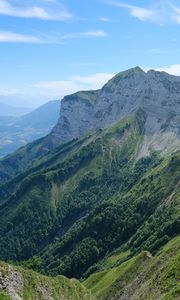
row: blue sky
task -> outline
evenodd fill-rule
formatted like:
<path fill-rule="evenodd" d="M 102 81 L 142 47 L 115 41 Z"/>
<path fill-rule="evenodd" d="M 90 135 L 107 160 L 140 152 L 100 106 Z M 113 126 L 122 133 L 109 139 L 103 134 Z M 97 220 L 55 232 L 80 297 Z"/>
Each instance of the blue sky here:
<path fill-rule="evenodd" d="M 180 75 L 180 0 L 174 0 L 121 0 L 0 0 L 0 102 L 5 101 L 26 106 L 35 106 L 55 98 L 60 98 L 64 95 L 80 89 L 88 89 L 99 88 L 111 77 L 118 72 L 137 65 L 145 69 L 153 68 L 166 71 L 176 75 Z"/>

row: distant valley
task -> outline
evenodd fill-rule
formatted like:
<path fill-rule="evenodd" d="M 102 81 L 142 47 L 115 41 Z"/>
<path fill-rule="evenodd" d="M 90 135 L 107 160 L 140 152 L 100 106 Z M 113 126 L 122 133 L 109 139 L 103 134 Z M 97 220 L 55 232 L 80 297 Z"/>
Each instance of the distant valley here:
<path fill-rule="evenodd" d="M 1 96 L 0 98 L 0 116 L 12 116 L 16 117 L 21 116 L 28 113 L 32 111 L 33 109 L 25 107 L 16 106 L 12 106 L 3 102 L 1 102 Z"/>
<path fill-rule="evenodd" d="M 14 151 L 20 147 L 25 145 L 30 142 L 48 134 L 56 123 L 58 119 L 59 115 L 60 105 L 60 101 L 56 100 L 55 101 L 51 101 L 31 112 L 22 116 L 13 116 L 13 112 L 16 113 L 11 109 L 7 109 L 10 107 L 6 105 L 6 110 L 3 109 L 3 104 L 0 104 L 1 113 L 0 116 L 0 158 Z M 21 109 L 19 109 L 19 113 L 23 113 Z M 8 115 L 2 115 L 2 112 L 6 113 Z M 17 113 L 19 108 L 16 108 Z"/>

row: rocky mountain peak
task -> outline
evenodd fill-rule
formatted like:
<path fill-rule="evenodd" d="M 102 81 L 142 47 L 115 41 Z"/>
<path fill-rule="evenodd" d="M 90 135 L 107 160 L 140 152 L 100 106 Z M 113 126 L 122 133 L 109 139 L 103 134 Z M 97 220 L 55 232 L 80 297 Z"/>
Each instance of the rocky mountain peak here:
<path fill-rule="evenodd" d="M 132 114 L 140 108 L 146 113 L 146 119 L 145 130 L 146 134 L 152 136 L 157 135 L 165 136 L 166 142 L 162 148 L 166 148 L 168 141 L 174 144 L 179 145 L 180 127 L 180 77 L 170 75 L 164 72 L 160 72 L 151 70 L 146 73 L 139 66 L 119 73 L 106 83 L 101 90 L 93 91 L 81 91 L 65 97 L 62 101 L 61 110 L 61 115 L 58 123 L 53 130 L 51 134 L 51 140 L 56 144 L 63 143 L 79 137 L 91 130 L 108 127 L 115 123 L 122 118 Z"/>
<path fill-rule="evenodd" d="M 112 89 L 114 88 L 120 88 L 125 87 L 128 85 L 129 87 L 137 85 L 139 81 L 145 78 L 146 73 L 139 67 L 135 67 L 135 68 L 128 69 L 128 70 L 120 72 L 117 74 L 110 80 L 105 85 L 102 90 L 105 90 L 106 92 L 114 90 Z"/>

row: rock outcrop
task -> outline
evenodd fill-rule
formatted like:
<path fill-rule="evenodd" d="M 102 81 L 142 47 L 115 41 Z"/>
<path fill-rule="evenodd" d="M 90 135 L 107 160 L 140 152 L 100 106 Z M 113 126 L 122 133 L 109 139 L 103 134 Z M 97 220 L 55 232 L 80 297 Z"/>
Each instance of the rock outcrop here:
<path fill-rule="evenodd" d="M 80 300 L 78 299 L 87 300 L 92 300 L 95 298 L 90 295 L 92 294 L 77 280 L 75 279 L 69 279 L 62 276 L 54 277 L 47 277 L 35 272 L 31 270 L 25 269 L 18 267 L 2 262 L 0 262 L 0 299 L 15 300 L 35 300 L 33 299 L 42 300 Z"/>
<path fill-rule="evenodd" d="M 0 290 L 2 289 L 7 292 L 7 293 L 10 297 L 13 300 L 23 300 L 20 296 L 19 294 L 21 293 L 24 287 L 24 281 L 23 277 L 21 273 L 16 271 L 12 266 L 8 265 L 6 265 L 6 270 L 2 269 L 2 266 L 0 269 Z"/>

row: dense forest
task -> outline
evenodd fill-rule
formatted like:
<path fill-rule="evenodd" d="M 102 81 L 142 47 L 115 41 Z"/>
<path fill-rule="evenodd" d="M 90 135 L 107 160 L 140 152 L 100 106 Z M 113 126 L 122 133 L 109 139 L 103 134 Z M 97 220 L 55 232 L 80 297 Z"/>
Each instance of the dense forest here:
<path fill-rule="evenodd" d="M 127 118 L 105 131 L 99 131 L 94 135 L 90 134 L 80 140 L 68 143 L 56 149 L 56 153 L 46 155 L 40 160 L 34 160 L 34 166 L 23 174 L 16 177 L 2 186 L 2 198 L 0 206 L 0 250 L 1 260 L 14 260 L 27 267 L 49 275 L 56 275 L 60 274 L 70 277 L 83 278 L 100 269 L 101 261 L 113 251 L 118 248 L 123 250 L 130 250 L 129 258 L 146 249 L 154 254 L 165 244 L 179 233 L 180 226 L 179 211 L 179 177 L 180 173 L 179 164 L 179 151 L 163 159 L 157 151 L 152 152 L 150 156 L 136 159 L 138 149 L 143 139 L 143 115 L 140 111 L 131 118 Z M 7 195 L 3 191 L 11 184 L 11 195 L 6 199 Z"/>

